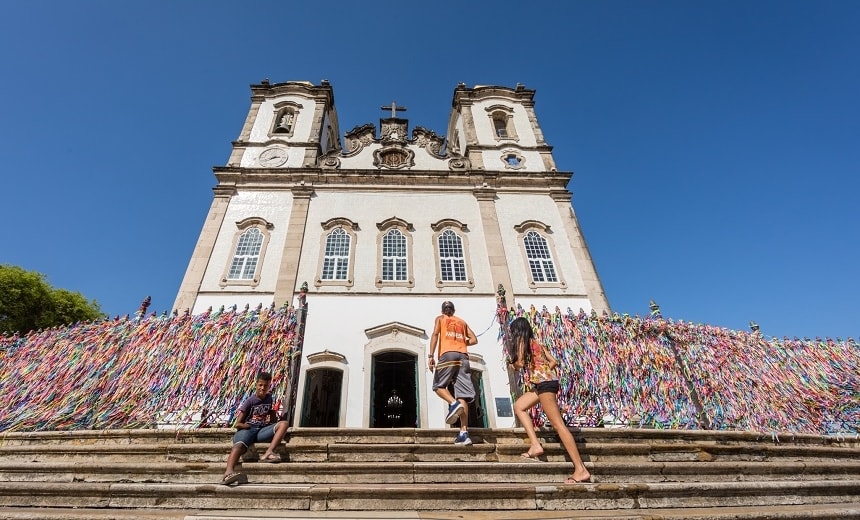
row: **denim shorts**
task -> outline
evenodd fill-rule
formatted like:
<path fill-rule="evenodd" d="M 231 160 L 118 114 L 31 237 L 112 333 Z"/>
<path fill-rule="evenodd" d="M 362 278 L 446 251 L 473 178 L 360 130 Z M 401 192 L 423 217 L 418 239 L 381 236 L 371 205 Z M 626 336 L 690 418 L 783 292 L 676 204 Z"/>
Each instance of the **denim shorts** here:
<path fill-rule="evenodd" d="M 247 448 L 257 442 L 270 442 L 274 437 L 275 423 L 260 427 L 252 427 L 248 429 L 237 430 L 233 437 L 233 444 L 243 444 Z"/>

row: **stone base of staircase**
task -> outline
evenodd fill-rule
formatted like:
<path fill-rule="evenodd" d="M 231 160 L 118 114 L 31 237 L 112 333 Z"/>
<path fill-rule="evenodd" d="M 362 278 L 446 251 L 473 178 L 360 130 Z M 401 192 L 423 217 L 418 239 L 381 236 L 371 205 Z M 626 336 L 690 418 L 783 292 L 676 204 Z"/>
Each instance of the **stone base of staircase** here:
<path fill-rule="evenodd" d="M 306 520 L 501 520 L 606 520 L 611 519 L 628 520 L 848 520 L 860 518 L 860 504 L 824 504 L 820 505 L 804 505 L 759 507 L 679 508 L 638 510 L 623 509 L 550 511 L 544 510 L 479 511 L 458 512 L 446 511 L 324 511 L 320 512 L 271 510 L 211 510 L 207 511 L 187 510 L 138 509 L 134 510 L 42 508 L 0 508 L 0 518 L 7 520 L 237 520 L 263 519 Z"/>
<path fill-rule="evenodd" d="M 860 518 L 860 440 L 855 438 L 725 432 L 612 429 L 574 429 L 580 452 L 594 478 L 587 484 L 562 484 L 573 468 L 553 431 L 540 431 L 545 452 L 540 462 L 523 459 L 525 433 L 521 430 L 472 430 L 473 446 L 453 446 L 453 430 L 294 428 L 279 450 L 283 463 L 273 464 L 254 461 L 264 446 L 255 446 L 241 466 L 250 483 L 234 486 L 219 485 L 233 431 L 225 429 L 5 433 L 0 439 L 0 519 L 149 519 L 223 520 L 256 518 L 513 519 L 521 518 L 730 519 Z"/>

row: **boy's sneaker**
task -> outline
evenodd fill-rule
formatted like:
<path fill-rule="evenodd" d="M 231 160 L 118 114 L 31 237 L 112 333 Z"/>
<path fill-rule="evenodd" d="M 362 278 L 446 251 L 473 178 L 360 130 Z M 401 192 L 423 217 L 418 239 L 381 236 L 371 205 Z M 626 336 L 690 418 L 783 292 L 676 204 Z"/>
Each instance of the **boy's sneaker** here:
<path fill-rule="evenodd" d="M 471 440 L 468 431 L 462 431 L 456 436 L 454 444 L 458 446 L 467 446 L 472 444 L 472 440 Z"/>
<path fill-rule="evenodd" d="M 445 421 L 448 425 L 455 423 L 464 412 L 464 408 L 462 404 L 459 400 L 455 400 L 454 402 L 449 405 L 449 409 Z"/>

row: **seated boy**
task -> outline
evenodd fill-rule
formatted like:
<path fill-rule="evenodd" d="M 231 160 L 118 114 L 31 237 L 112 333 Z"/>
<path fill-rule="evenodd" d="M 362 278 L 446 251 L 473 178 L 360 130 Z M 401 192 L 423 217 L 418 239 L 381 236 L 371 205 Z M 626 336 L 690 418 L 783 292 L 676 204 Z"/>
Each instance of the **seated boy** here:
<path fill-rule="evenodd" d="M 273 406 L 273 398 L 270 391 L 272 376 L 266 372 L 261 372 L 256 376 L 255 387 L 255 393 L 244 400 L 238 409 L 234 426 L 238 429 L 233 438 L 233 446 L 228 458 L 224 476 L 221 483 L 225 485 L 229 485 L 237 482 L 247 482 L 247 476 L 235 470 L 235 466 L 243 454 L 256 442 L 271 442 L 269 449 L 261 460 L 268 462 L 276 462 L 280 460 L 271 453 L 286 433 L 288 423 L 284 421 L 279 421 Z"/>

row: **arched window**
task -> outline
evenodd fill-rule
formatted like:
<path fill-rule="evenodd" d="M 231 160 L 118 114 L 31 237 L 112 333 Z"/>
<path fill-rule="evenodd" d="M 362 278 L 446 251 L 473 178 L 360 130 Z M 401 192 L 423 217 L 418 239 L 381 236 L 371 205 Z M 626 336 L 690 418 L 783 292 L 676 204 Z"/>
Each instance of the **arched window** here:
<path fill-rule="evenodd" d="M 398 217 L 392 217 L 376 224 L 379 233 L 377 237 L 377 246 L 380 253 L 376 280 L 375 285 L 380 288 L 387 287 L 414 287 L 414 279 L 412 265 L 412 244 L 414 228 L 412 224 Z"/>
<path fill-rule="evenodd" d="M 321 242 L 319 261 L 319 274 L 314 286 L 353 286 L 354 260 L 357 236 L 358 224 L 345 217 L 336 217 L 321 223 L 324 233 Z"/>
<path fill-rule="evenodd" d="M 337 227 L 330 232 L 326 238 L 324 256 L 321 276 L 321 280 L 325 281 L 330 280 L 348 280 L 351 237 L 342 227 Z"/>
<path fill-rule="evenodd" d="M 507 123 L 507 117 L 502 112 L 498 112 L 493 114 L 493 118 L 492 118 L 495 134 L 497 138 L 508 138 Z"/>
<path fill-rule="evenodd" d="M 446 218 L 431 224 L 431 228 L 434 232 L 433 237 L 433 244 L 437 255 L 436 274 L 436 286 L 440 288 L 457 286 L 466 287 L 474 287 L 474 282 L 471 278 L 471 271 L 468 237 L 469 230 L 466 224 L 455 219 Z"/>
<path fill-rule="evenodd" d="M 403 282 L 408 280 L 408 270 L 407 241 L 406 236 L 397 229 L 391 229 L 382 237 L 382 278 L 383 282 L 390 281 Z"/>
<path fill-rule="evenodd" d="M 260 258 L 260 253 L 264 239 L 263 234 L 260 230 L 255 227 L 243 232 L 238 239 L 232 261 L 227 276 L 227 280 L 250 280 L 254 279 Z"/>
<path fill-rule="evenodd" d="M 219 285 L 223 287 L 234 285 L 257 286 L 260 282 L 262 269 L 271 232 L 274 225 L 259 217 L 249 217 L 235 223 L 237 228 L 233 237 L 232 249 L 233 255 L 229 262 L 224 264 L 224 270 Z"/>
<path fill-rule="evenodd" d="M 529 231 L 524 235 L 523 240 L 524 247 L 529 269 L 533 282 L 558 282 L 558 278 L 546 239 L 535 231 Z"/>
<path fill-rule="evenodd" d="M 440 234 L 438 238 L 438 248 L 441 278 L 442 282 L 453 282 L 451 281 L 464 282 L 467 280 L 463 243 L 461 237 L 452 230 L 448 229 Z"/>
<path fill-rule="evenodd" d="M 506 141 L 517 141 L 518 139 L 514 122 L 514 109 L 505 105 L 497 104 L 485 108 L 490 119 L 492 126 L 493 137 L 497 141 L 505 140 Z"/>

